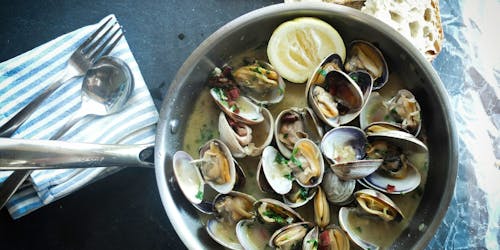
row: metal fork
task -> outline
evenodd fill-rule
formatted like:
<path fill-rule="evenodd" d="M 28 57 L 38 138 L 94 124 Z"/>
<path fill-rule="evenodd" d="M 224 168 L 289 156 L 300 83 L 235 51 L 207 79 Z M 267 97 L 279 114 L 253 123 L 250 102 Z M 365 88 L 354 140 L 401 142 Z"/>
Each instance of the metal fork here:
<path fill-rule="evenodd" d="M 40 104 L 58 88 L 70 79 L 83 75 L 90 67 L 94 62 L 102 56 L 109 54 L 122 37 L 121 27 L 116 28 L 117 22 L 108 25 L 113 17 L 110 17 L 73 52 L 68 61 L 62 77 L 57 81 L 50 85 L 45 91 L 26 106 L 10 120 L 0 128 L 0 137 L 9 137 L 27 120 Z M 0 189 L 0 209 L 4 207 L 7 202 L 17 190 L 29 175 L 32 171 L 14 171 L 3 183 Z M 103 32 L 101 32 L 108 26 L 110 26 Z"/>

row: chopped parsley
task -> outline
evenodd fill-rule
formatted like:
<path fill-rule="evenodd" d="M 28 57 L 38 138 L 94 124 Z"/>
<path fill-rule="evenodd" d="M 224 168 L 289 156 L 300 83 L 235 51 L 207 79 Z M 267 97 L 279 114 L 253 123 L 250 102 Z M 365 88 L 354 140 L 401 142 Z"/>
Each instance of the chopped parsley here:
<path fill-rule="evenodd" d="M 203 191 L 201 190 L 199 190 L 196 195 L 195 197 L 198 199 L 202 200 L 203 198 Z"/>
<path fill-rule="evenodd" d="M 201 144 L 199 143 L 204 143 L 216 137 L 218 132 L 208 127 L 207 124 L 204 124 L 200 130 L 199 138 L 196 141 L 196 143 Z"/>
<path fill-rule="evenodd" d="M 263 74 L 262 73 L 259 69 L 259 67 L 253 67 L 252 66 L 251 71 L 255 72 L 259 74 Z"/>
<path fill-rule="evenodd" d="M 288 160 L 281 155 L 282 154 L 277 153 L 275 158 L 274 161 L 279 164 L 286 165 L 284 164 L 288 164 Z"/>
<path fill-rule="evenodd" d="M 284 133 L 283 136 L 284 139 L 287 139 L 289 135 L 288 133 Z"/>
<path fill-rule="evenodd" d="M 310 239 L 306 242 L 313 245 L 312 246 L 313 249 L 317 249 L 318 247 L 318 240 L 316 239 Z"/>
<path fill-rule="evenodd" d="M 289 180 L 293 180 L 293 174 L 289 173 L 291 174 L 286 174 L 283 176 Z"/>
<path fill-rule="evenodd" d="M 351 77 L 350 75 L 351 79 L 357 83 L 358 81 L 358 76 L 356 75 L 351 75 Z"/>
<path fill-rule="evenodd" d="M 228 102 L 228 98 L 225 94 L 223 89 L 219 88 L 214 88 L 214 90 L 219 98 L 220 102 L 225 106 L 227 107 L 229 106 Z"/>
<path fill-rule="evenodd" d="M 288 222 L 285 219 L 278 214 L 272 210 L 266 210 L 263 214 L 263 215 L 272 219 L 276 222 L 280 224 L 285 224 Z"/>
<path fill-rule="evenodd" d="M 360 233 L 362 233 L 362 228 L 359 226 L 358 225 L 355 229 Z"/>
<path fill-rule="evenodd" d="M 306 188 L 302 187 L 300 187 L 299 194 L 299 195 L 302 200 L 306 200 L 308 197 L 308 190 Z"/>
<path fill-rule="evenodd" d="M 299 148 L 294 148 L 292 152 L 291 158 L 290 159 L 292 162 L 294 164 L 301 170 L 303 171 L 304 169 L 302 167 L 302 163 L 296 158 L 295 157 L 296 153 L 297 155 L 298 149 Z"/>

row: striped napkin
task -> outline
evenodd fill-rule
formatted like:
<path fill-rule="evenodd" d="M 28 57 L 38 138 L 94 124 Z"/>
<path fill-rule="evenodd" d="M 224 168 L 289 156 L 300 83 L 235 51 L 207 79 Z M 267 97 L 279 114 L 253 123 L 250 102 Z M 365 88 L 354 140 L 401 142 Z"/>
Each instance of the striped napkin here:
<path fill-rule="evenodd" d="M 0 63 L 0 125 L 4 124 L 52 83 L 58 79 L 73 51 L 110 16 L 96 24 L 84 27 L 70 33 L 61 36 L 32 50 L 7 61 Z M 110 54 L 124 60 L 131 68 L 135 83 L 135 89 L 124 110 L 115 114 L 103 117 L 89 117 L 79 122 L 59 139 L 67 141 L 112 144 L 138 144 L 154 142 L 158 114 L 138 66 L 124 36 Z M 13 218 L 19 218 L 90 183 L 119 169 L 111 168 L 44 170 L 34 171 L 28 179 L 29 185 L 16 193 L 7 204 L 8 210 Z M 52 94 L 24 124 L 13 134 L 12 138 L 48 139 L 68 121 L 70 117 L 80 106 L 80 94 L 83 77 L 73 79 L 66 83 Z M 4 171 L 0 173 L 0 182 L 4 181 L 11 173 Z M 109 15 L 115 20 L 115 15 Z"/>

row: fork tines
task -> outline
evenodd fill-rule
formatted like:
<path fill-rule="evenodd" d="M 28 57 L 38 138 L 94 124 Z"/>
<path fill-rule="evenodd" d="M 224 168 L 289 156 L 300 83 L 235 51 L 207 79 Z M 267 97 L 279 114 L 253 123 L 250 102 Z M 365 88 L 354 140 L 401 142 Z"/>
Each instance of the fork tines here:
<path fill-rule="evenodd" d="M 80 48 L 84 54 L 94 62 L 95 61 L 102 56 L 108 55 L 111 51 L 116 45 L 122 37 L 123 33 L 121 27 L 116 20 L 110 21 L 114 18 L 110 17 L 80 46 Z M 107 27 L 105 31 L 102 30 Z"/>

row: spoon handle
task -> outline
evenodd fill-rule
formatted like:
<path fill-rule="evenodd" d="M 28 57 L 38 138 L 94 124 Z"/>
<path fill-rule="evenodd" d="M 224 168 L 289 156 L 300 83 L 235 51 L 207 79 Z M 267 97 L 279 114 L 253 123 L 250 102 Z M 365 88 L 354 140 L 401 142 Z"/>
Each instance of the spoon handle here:
<path fill-rule="evenodd" d="M 84 109 L 83 111 L 83 105 L 77 112 L 73 114 L 67 122 L 59 129 L 58 129 L 56 133 L 50 137 L 50 140 L 56 140 L 63 136 L 65 133 L 79 121 L 86 116 L 89 115 Z"/>
<path fill-rule="evenodd" d="M 154 144 L 128 145 L 102 144 L 79 143 L 49 140 L 34 140 L 22 139 L 0 138 L 0 170 L 17 170 L 13 173 L 24 172 L 31 172 L 29 170 L 52 169 L 79 168 L 110 167 L 153 167 Z"/>

